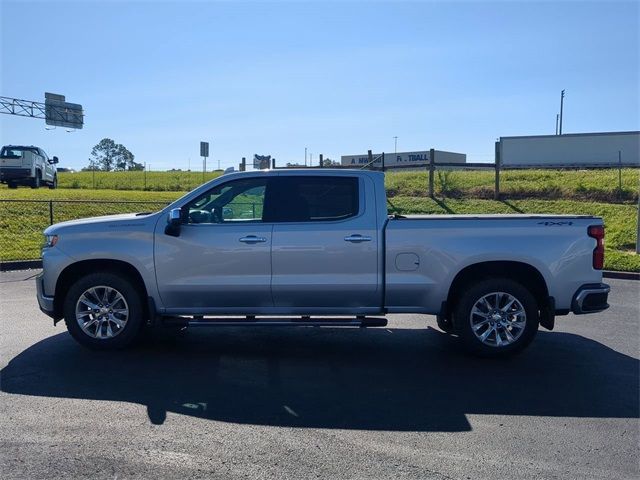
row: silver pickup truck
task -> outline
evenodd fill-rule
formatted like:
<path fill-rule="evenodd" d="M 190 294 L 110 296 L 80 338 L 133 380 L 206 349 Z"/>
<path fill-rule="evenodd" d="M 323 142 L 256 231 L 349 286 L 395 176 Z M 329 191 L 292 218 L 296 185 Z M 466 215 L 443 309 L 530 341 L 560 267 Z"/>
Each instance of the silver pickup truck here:
<path fill-rule="evenodd" d="M 123 348 L 149 326 L 309 326 L 386 326 L 385 313 L 436 314 L 440 328 L 457 336 L 471 352 L 489 357 L 517 353 L 533 340 L 539 325 L 552 330 L 556 315 L 592 313 L 606 309 L 609 286 L 602 283 L 604 227 L 601 218 L 586 216 L 520 215 L 474 215 L 388 216 L 383 173 L 359 170 L 307 169 L 227 174 L 199 187 L 159 212 L 90 218 L 56 224 L 45 230 L 46 242 L 42 252 L 43 271 L 37 278 L 37 296 L 41 310 L 57 321 L 64 318 L 70 334 L 83 345 L 100 349 Z"/>

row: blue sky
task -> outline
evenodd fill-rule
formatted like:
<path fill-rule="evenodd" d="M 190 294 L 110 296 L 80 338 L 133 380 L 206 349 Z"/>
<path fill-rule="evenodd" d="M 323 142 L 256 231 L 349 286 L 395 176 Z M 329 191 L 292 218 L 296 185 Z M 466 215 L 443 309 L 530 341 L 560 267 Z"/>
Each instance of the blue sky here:
<path fill-rule="evenodd" d="M 332 158 L 374 150 L 392 152 L 397 135 L 399 152 L 432 148 L 467 153 L 469 161 L 492 161 L 493 143 L 498 136 L 554 133 L 560 90 L 566 88 L 564 133 L 640 130 L 639 59 L 639 2 L 258 2 L 16 2 L 1 0 L 1 96 L 43 101 L 45 91 L 64 94 L 70 102 L 83 104 L 86 128 L 68 134 L 63 128 L 45 130 L 44 121 L 0 114 L 0 144 L 35 144 L 60 157 L 62 167 L 85 167 L 91 148 L 104 136 L 123 144 L 153 169 L 200 168 L 199 140 L 211 142 L 212 165 L 231 166 L 255 153 L 275 155 L 279 163 L 303 161 L 306 146 L 316 164 L 319 152 Z"/>

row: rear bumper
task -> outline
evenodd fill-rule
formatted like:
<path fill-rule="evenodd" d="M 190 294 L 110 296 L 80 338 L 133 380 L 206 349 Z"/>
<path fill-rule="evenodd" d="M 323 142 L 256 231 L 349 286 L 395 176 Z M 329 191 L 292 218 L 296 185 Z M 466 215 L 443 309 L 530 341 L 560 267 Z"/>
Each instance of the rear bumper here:
<path fill-rule="evenodd" d="M 28 179 L 31 175 L 31 170 L 27 168 L 18 168 L 4 167 L 0 169 L 0 180 L 13 180 Z"/>
<path fill-rule="evenodd" d="M 602 283 L 598 284 L 588 284 L 581 286 L 573 296 L 572 305 L 572 312 L 575 314 L 583 314 L 600 312 L 610 307 L 607 302 L 610 289 L 609 285 Z"/>
<path fill-rule="evenodd" d="M 36 282 L 37 298 L 40 310 L 47 315 L 55 319 L 54 301 L 54 297 L 49 297 L 44 294 L 43 275 L 42 273 L 37 275 L 35 280 Z"/>

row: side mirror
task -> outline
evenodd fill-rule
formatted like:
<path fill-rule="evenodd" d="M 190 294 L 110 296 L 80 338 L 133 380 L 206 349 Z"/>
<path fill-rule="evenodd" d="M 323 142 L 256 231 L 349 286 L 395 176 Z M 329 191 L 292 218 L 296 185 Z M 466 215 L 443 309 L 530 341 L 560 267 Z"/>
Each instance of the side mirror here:
<path fill-rule="evenodd" d="M 170 210 L 167 222 L 167 226 L 165 228 L 165 234 L 176 237 L 180 236 L 180 232 L 182 221 L 182 213 L 180 208 L 175 208 Z"/>
<path fill-rule="evenodd" d="M 58 164 L 59 162 L 59 160 L 57 156 L 53 156 L 51 163 L 54 164 Z"/>

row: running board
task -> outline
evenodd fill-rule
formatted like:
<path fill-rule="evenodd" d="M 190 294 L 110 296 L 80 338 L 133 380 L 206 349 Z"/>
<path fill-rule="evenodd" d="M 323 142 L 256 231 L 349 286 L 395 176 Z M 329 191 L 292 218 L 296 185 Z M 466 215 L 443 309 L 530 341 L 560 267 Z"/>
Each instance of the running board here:
<path fill-rule="evenodd" d="M 383 327 L 387 326 L 387 319 L 376 317 L 338 318 L 311 318 L 307 317 L 297 318 L 271 318 L 237 317 L 233 318 L 227 317 L 216 318 L 208 317 L 198 317 L 196 320 L 188 317 L 162 317 L 162 324 L 166 326 L 207 327 L 230 327 L 245 326 L 249 327 L 264 326 L 286 326 L 290 327 L 307 326 L 322 327 L 327 326 L 338 327 L 359 327 L 363 328 L 378 327 Z"/>

